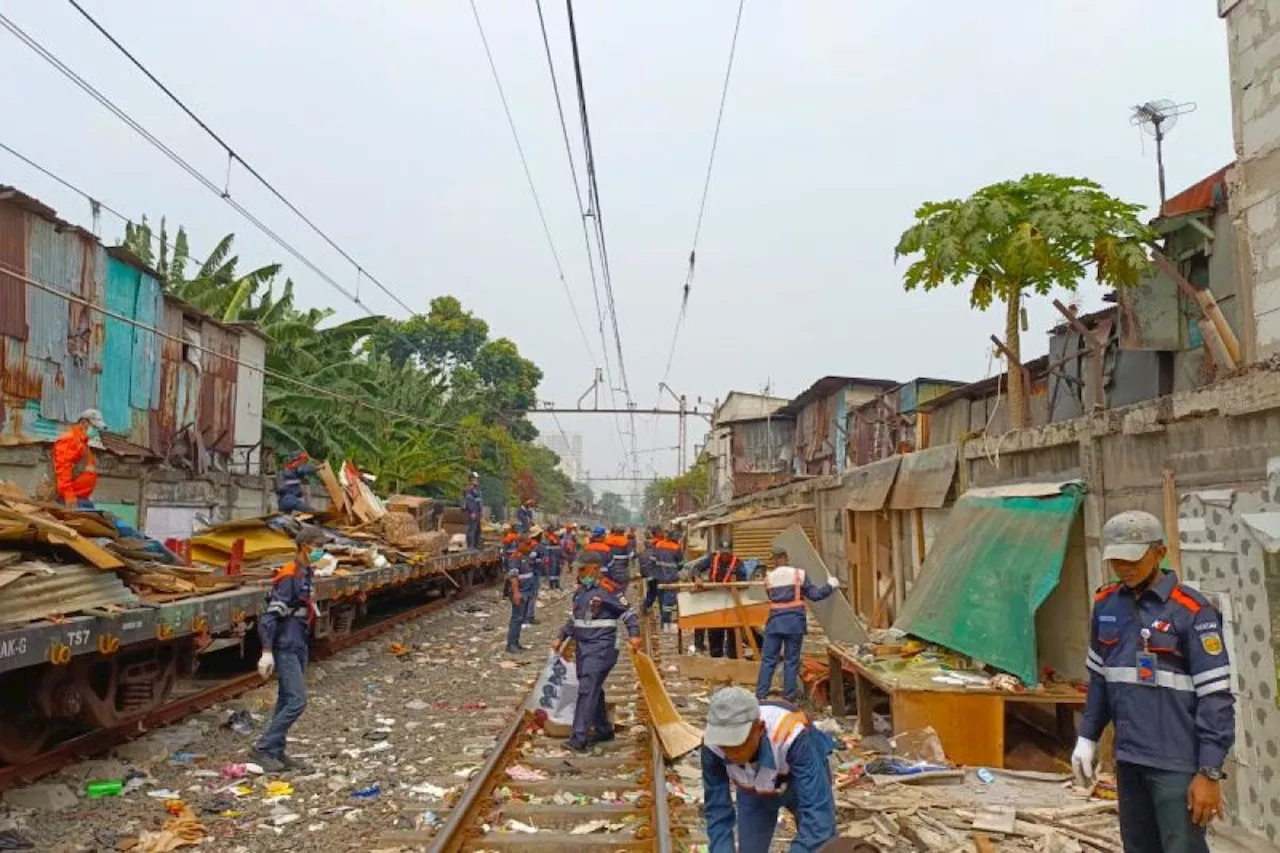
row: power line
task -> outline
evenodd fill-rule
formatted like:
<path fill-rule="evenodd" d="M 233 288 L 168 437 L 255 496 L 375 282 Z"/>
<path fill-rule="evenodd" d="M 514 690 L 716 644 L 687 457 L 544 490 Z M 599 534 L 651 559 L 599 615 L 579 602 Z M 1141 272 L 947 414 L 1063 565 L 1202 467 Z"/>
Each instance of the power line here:
<path fill-rule="evenodd" d="M 176 105 L 222 148 L 228 157 L 228 182 L 232 163 L 237 162 L 279 201 L 357 270 L 357 282 L 362 277 L 368 280 L 410 315 L 418 313 L 366 269 L 297 207 L 190 108 L 101 24 L 75 0 L 68 0 L 71 6 L 153 83 Z M 230 188 L 224 184 L 224 192 Z"/>
<path fill-rule="evenodd" d="M 718 146 L 718 142 L 733 68 L 745 1 L 739 0 L 718 110 L 713 133 L 712 141 L 688 262 L 688 268 L 682 292 L 682 298 L 663 375 L 661 382 L 665 383 L 670 373 L 678 339 L 685 317 L 695 271 L 697 249 L 708 197 L 711 178 Z"/>
<path fill-rule="evenodd" d="M 565 0 L 584 150 L 584 156 L 588 187 L 588 196 L 601 264 L 602 277 L 616 350 L 620 380 L 625 399 L 629 408 L 633 406 L 633 402 L 625 365 L 605 236 L 594 149 L 592 140 L 581 60 L 572 0 Z M 638 461 L 634 453 L 637 439 L 635 417 L 633 412 L 629 417 L 629 432 L 632 450 L 633 470 L 638 474 Z"/>
<path fill-rule="evenodd" d="M 214 194 L 221 198 L 234 210 L 323 281 L 360 307 L 371 316 L 375 316 L 373 311 L 360 300 L 359 296 L 344 287 L 232 197 L 228 191 L 222 189 L 69 67 L 6 16 L 0 13 L 0 24 L 32 50 L 153 146 Z"/>
<path fill-rule="evenodd" d="M 0 148 L 32 168 L 64 187 L 81 196 L 89 202 L 92 208 L 105 211 L 129 225 L 140 225 L 129 217 L 108 205 L 51 170 L 45 167 L 3 142 L 0 142 Z M 149 233 L 149 239 L 154 239 L 158 246 L 167 251 L 170 247 L 167 241 L 162 239 L 158 233 Z M 204 262 L 200 261 L 199 257 L 188 253 L 187 260 L 199 266 L 203 266 Z"/>
<path fill-rule="evenodd" d="M 536 6 L 546 58 L 569 168 L 574 188 L 575 200 L 577 204 L 593 293 L 597 318 L 597 326 L 601 342 L 606 374 L 612 387 L 612 375 L 607 343 L 604 330 L 604 317 L 600 300 L 599 287 L 587 221 L 587 212 L 583 205 L 583 198 L 578 176 L 553 58 L 550 46 L 541 0 L 536 0 Z"/>
<path fill-rule="evenodd" d="M 582 323 L 562 265 L 561 259 L 550 230 L 540 198 L 510 108 L 475 0 L 471 0 L 470 5 L 509 127 L 511 131 L 544 234 L 553 257 L 559 278 L 569 302 L 573 316 L 584 345 L 591 359 L 595 362 L 595 357 Z"/>

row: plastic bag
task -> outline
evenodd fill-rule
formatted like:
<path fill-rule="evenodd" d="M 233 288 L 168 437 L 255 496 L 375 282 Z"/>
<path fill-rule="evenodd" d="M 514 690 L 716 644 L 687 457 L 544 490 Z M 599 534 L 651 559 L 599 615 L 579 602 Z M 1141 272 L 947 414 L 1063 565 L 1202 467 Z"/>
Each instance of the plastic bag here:
<path fill-rule="evenodd" d="M 557 653 L 550 653 L 530 702 L 529 710 L 545 712 L 547 721 L 566 726 L 572 726 L 577 695 L 576 665 Z"/>

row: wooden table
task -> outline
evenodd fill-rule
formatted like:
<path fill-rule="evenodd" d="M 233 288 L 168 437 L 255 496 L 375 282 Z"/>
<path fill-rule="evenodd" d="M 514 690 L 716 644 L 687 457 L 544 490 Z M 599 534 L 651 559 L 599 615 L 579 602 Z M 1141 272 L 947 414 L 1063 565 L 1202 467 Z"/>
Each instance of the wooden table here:
<path fill-rule="evenodd" d="M 833 715 L 841 718 L 847 714 L 844 698 L 844 667 L 853 669 L 859 732 L 865 736 L 873 733 L 872 707 L 873 689 L 889 695 L 893 732 L 900 733 L 931 727 L 935 730 L 949 759 L 956 764 L 1003 768 L 1005 752 L 1005 712 L 1007 703 L 1052 705 L 1055 710 L 1059 737 L 1069 743 L 1074 737 L 1074 711 L 1084 705 L 1086 695 L 1067 685 L 1047 685 L 1040 689 L 1013 692 L 984 688 L 965 688 L 932 682 L 933 673 L 889 673 L 871 668 L 858 659 L 850 649 L 835 643 L 828 643 L 830 691 Z"/>

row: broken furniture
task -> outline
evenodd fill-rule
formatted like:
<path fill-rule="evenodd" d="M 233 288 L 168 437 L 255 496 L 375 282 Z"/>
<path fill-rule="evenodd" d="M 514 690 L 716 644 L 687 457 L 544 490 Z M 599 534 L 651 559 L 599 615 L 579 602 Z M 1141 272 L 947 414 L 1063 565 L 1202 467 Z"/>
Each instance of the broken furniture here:
<path fill-rule="evenodd" d="M 873 733 L 872 703 L 875 689 L 889 696 L 893 731 L 900 732 L 932 727 L 936 732 L 948 757 L 957 764 L 1000 768 L 1004 767 L 1006 704 L 1027 703 L 1053 706 L 1057 721 L 1059 738 L 1068 743 L 1074 738 L 1074 712 L 1084 706 L 1085 695 L 1069 685 L 1054 684 L 1014 692 L 980 686 L 958 686 L 936 682 L 937 673 L 905 670 L 892 674 L 872 668 L 857 657 L 851 649 L 836 643 L 828 643 L 833 716 L 840 718 L 847 714 L 844 696 L 844 673 L 852 669 L 857 703 L 858 731 L 865 736 Z"/>

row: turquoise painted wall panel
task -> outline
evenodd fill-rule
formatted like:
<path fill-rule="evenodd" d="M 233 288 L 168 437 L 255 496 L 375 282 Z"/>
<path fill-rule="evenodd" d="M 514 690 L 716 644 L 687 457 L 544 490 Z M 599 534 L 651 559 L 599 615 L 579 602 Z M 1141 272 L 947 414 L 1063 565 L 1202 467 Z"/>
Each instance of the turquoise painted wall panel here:
<path fill-rule="evenodd" d="M 129 324 L 109 316 L 104 316 L 105 333 L 103 363 L 99 383 L 99 407 L 103 414 L 108 431 L 123 435 L 129 435 L 132 424 L 130 404 L 133 363 L 134 328 Z M 132 318 L 136 309 L 141 272 L 113 257 L 108 258 L 104 305 L 110 312 Z"/>
<path fill-rule="evenodd" d="M 133 331 L 133 356 L 129 403 L 131 407 L 145 413 L 157 403 L 159 396 L 159 364 L 160 354 L 159 339 L 153 332 L 134 326 Z M 153 328 L 157 327 L 163 310 L 160 284 L 148 274 L 140 273 L 133 316 L 140 323 Z"/>

